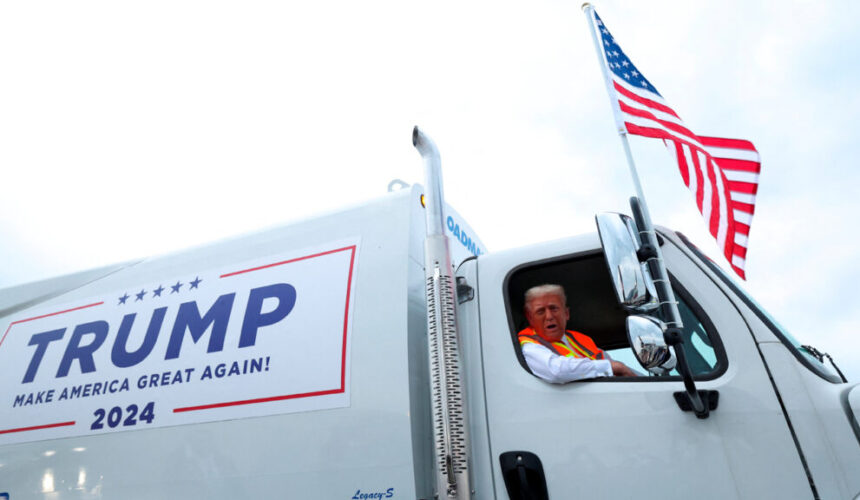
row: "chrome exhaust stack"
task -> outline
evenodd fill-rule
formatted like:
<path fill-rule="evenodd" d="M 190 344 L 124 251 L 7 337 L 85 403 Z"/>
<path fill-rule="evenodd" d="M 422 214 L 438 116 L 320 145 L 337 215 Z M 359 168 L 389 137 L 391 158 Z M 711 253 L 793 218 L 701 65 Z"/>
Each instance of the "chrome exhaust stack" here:
<path fill-rule="evenodd" d="M 440 155 L 433 141 L 415 126 L 411 140 L 425 162 L 425 199 L 426 217 L 425 260 L 425 282 L 431 387 L 436 493 L 438 499 L 468 500 L 471 495 L 469 476 L 469 430 L 465 404 L 465 385 L 462 381 L 455 304 L 455 284 L 448 241 L 444 231 L 443 198 Z"/>

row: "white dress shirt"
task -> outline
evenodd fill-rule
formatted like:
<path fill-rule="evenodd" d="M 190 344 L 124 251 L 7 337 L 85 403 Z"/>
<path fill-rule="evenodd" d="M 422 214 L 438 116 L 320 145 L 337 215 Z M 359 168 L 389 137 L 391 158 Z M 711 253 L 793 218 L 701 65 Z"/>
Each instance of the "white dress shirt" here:
<path fill-rule="evenodd" d="M 577 380 L 600 377 L 607 377 L 613 375 L 610 360 L 594 360 L 587 358 L 566 357 L 559 355 L 542 345 L 533 343 L 526 343 L 522 348 L 522 352 L 530 369 L 534 374 L 551 383 L 565 383 Z M 572 349 L 565 335 L 562 341 Z"/>

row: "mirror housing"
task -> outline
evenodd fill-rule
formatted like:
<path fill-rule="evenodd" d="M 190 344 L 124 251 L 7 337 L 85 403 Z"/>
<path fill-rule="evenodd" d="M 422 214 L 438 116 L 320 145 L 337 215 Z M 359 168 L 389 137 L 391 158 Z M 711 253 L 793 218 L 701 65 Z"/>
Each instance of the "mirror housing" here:
<path fill-rule="evenodd" d="M 640 312 L 646 312 L 656 309 L 659 305 L 654 284 L 646 264 L 639 261 L 638 252 L 641 247 L 638 228 L 632 218 L 623 214 L 613 213 L 604 213 L 596 216 L 596 222 L 603 252 L 611 277 L 618 301 L 625 309 Z"/>
<path fill-rule="evenodd" d="M 663 375 L 675 368 L 677 361 L 673 351 L 669 348 L 664 339 L 665 325 L 657 319 L 647 316 L 634 316 L 627 316 L 626 325 L 629 343 L 640 365 L 649 372 L 656 375 Z"/>

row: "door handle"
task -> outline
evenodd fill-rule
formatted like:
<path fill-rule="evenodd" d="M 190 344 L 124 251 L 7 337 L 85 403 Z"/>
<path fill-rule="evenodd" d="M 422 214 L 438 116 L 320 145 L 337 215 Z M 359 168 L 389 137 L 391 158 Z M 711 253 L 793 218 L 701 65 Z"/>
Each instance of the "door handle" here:
<path fill-rule="evenodd" d="M 513 500 L 548 500 L 546 481 L 541 461 L 534 453 L 523 451 L 509 451 L 501 454 L 499 458 L 503 477 L 509 498 Z"/>

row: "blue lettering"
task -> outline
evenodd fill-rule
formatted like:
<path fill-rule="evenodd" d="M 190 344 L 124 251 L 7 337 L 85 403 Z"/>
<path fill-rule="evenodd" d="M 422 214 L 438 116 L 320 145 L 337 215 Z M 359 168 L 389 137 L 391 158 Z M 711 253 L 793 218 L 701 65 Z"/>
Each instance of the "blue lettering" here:
<path fill-rule="evenodd" d="M 447 221 L 448 223 L 448 228 L 452 233 L 454 238 L 472 254 L 478 256 L 484 253 L 483 252 L 465 231 L 460 228 L 459 224 L 455 224 L 452 218 L 449 216 Z"/>
<path fill-rule="evenodd" d="M 109 327 L 107 321 L 98 321 L 81 324 L 76 326 L 72 336 L 61 361 L 59 367 L 56 377 L 58 378 L 67 376 L 71 367 L 73 360 L 78 359 L 81 370 L 81 373 L 89 373 L 96 370 L 95 364 L 93 358 L 93 354 L 104 342 L 107 336 Z M 96 336 L 89 344 L 81 345 L 82 337 L 89 334 Z"/>
<path fill-rule="evenodd" d="M 244 318 L 238 347 L 242 348 L 255 345 L 257 332 L 259 328 L 277 323 L 290 313 L 296 303 L 296 289 L 291 284 L 279 283 L 257 288 L 251 290 Z M 273 310 L 267 313 L 262 313 L 263 302 L 268 298 L 278 298 L 278 304 Z"/>
<path fill-rule="evenodd" d="M 46 391 L 41 391 L 34 393 L 16 395 L 13 407 L 49 403 L 53 401 L 54 389 Z"/>
<path fill-rule="evenodd" d="M 28 383 L 33 381 L 37 372 L 39 366 L 47 349 L 48 343 L 61 339 L 64 335 L 66 328 L 36 334 L 32 336 L 28 344 L 37 346 L 23 379 L 21 383 Z"/>
<path fill-rule="evenodd" d="M 127 343 L 136 314 L 132 313 L 125 316 L 122 321 L 115 341 L 112 350 L 111 359 L 114 365 L 120 368 L 133 366 L 141 362 L 150 354 L 154 347 L 163 322 L 167 307 L 161 307 L 153 311 L 146 333 L 145 337 L 140 347 L 134 352 L 127 351 Z"/>
<path fill-rule="evenodd" d="M 218 352 L 223 349 L 224 340 L 235 294 L 231 293 L 220 296 L 208 311 L 205 316 L 201 317 L 196 302 L 192 301 L 181 304 L 171 335 L 166 353 L 165 360 L 178 358 L 185 331 L 189 331 L 193 342 L 197 343 L 211 324 L 212 329 L 207 353 Z"/>
<path fill-rule="evenodd" d="M 384 492 L 374 492 L 362 493 L 360 489 L 357 490 L 355 494 L 352 498 L 352 500 L 373 500 L 385 498 L 389 498 L 393 497 L 394 493 L 394 488 L 389 488 Z"/>
<path fill-rule="evenodd" d="M 191 301 L 180 304 L 170 335 L 164 359 L 169 360 L 179 358 L 186 331 L 194 343 L 199 343 L 205 334 L 209 335 L 206 353 L 223 352 L 226 334 L 235 299 L 236 293 L 228 293 L 217 298 L 208 310 L 201 312 L 196 301 Z M 255 345 L 260 328 L 277 324 L 290 314 L 296 304 L 297 292 L 295 287 L 285 282 L 251 289 L 240 332 L 238 347 L 243 348 Z M 120 369 L 139 365 L 151 354 L 157 343 L 169 307 L 160 307 L 152 311 L 145 334 L 137 347 L 129 346 L 138 313 L 131 313 L 123 316 L 113 343 L 110 356 L 112 364 Z M 96 366 L 94 354 L 106 341 L 110 332 L 110 326 L 107 321 L 99 320 L 76 325 L 59 363 L 56 378 L 67 377 L 77 359 L 81 374 L 96 372 Z M 67 328 L 61 328 L 32 335 L 28 345 L 35 347 L 21 383 L 33 382 L 51 343 L 63 339 Z M 115 392 L 118 383 L 72 388 L 73 397 L 82 393 L 84 397 Z M 251 362 L 250 368 L 252 373 L 262 368 L 262 358 Z M 215 369 L 215 376 L 222 377 L 228 371 L 226 366 Z M 150 381 L 149 385 L 165 385 L 168 381 Z M 237 373 L 239 369 L 231 366 L 229 376 Z M 248 373 L 248 363 L 246 359 L 242 373 Z"/>

